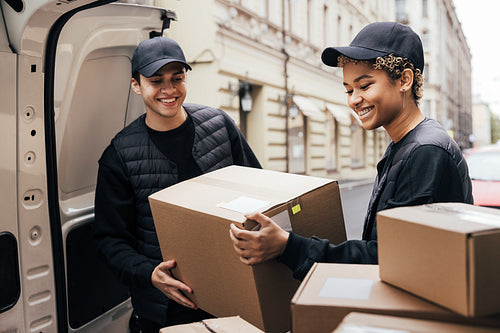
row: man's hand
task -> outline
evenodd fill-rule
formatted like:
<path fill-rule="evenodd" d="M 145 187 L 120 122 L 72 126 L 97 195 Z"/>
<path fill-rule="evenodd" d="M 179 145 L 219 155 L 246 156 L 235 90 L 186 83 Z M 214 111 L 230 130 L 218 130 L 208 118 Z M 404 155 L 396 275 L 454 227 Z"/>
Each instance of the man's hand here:
<path fill-rule="evenodd" d="M 242 230 L 231 223 L 230 232 L 230 236 L 235 250 L 240 256 L 240 260 L 247 265 L 252 265 L 267 261 L 278 257 L 284 250 L 289 237 L 289 233 L 285 231 L 268 217 L 260 213 L 256 213 L 246 216 L 246 217 L 259 223 L 261 227 L 258 231 L 254 231 Z"/>
<path fill-rule="evenodd" d="M 180 281 L 173 278 L 171 274 L 170 269 L 174 268 L 176 264 L 175 260 L 168 260 L 168 261 L 160 263 L 154 270 L 151 277 L 151 281 L 154 286 L 165 294 L 169 299 L 173 300 L 182 305 L 193 309 L 197 309 L 196 305 L 184 295 L 185 293 L 192 294 L 192 289 L 188 286 Z"/>

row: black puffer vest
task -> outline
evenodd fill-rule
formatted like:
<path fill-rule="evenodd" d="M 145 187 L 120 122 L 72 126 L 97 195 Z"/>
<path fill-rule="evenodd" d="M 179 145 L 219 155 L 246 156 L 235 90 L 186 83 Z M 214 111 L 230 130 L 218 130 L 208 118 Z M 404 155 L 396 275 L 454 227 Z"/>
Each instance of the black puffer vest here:
<path fill-rule="evenodd" d="M 145 114 L 136 120 L 116 135 L 112 142 L 124 165 L 134 191 L 136 206 L 136 222 L 137 251 L 150 259 L 156 267 L 162 260 L 162 257 L 147 196 L 178 182 L 178 173 L 177 166 L 172 162 L 154 145 L 149 136 L 145 122 Z M 225 123 L 225 118 L 220 110 L 196 104 L 183 104 L 184 108 L 189 113 L 194 124 L 195 134 L 192 152 L 194 159 L 204 174 L 233 164 L 233 159 L 231 153 L 231 145 Z M 140 316 L 159 323 L 165 322 L 166 311 L 168 304 L 168 298 L 162 293 L 151 285 L 148 289 L 139 288 L 130 290 L 135 311 Z"/>

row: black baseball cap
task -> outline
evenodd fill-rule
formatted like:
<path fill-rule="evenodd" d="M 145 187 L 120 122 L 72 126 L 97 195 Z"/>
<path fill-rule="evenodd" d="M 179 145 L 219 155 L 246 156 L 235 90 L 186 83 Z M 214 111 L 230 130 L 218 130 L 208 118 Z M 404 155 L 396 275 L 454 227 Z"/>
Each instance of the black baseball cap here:
<path fill-rule="evenodd" d="M 338 67 L 338 56 L 342 54 L 352 59 L 359 60 L 370 60 L 391 54 L 398 57 L 406 58 L 417 68 L 423 72 L 424 64 L 424 54 L 422 44 L 420 38 L 409 26 L 396 22 L 375 22 L 366 26 L 359 32 L 348 46 L 344 47 L 329 47 L 324 50 L 321 57 L 323 62 L 327 65 L 334 67 Z"/>
<path fill-rule="evenodd" d="M 187 71 L 192 69 L 186 61 L 185 57 L 181 48 L 178 43 L 171 39 L 164 37 L 155 37 L 143 41 L 138 45 L 134 52 L 132 59 L 132 74 L 138 72 L 146 77 L 151 77 L 160 69 L 165 65 L 171 62 L 178 62 L 183 63 Z"/>

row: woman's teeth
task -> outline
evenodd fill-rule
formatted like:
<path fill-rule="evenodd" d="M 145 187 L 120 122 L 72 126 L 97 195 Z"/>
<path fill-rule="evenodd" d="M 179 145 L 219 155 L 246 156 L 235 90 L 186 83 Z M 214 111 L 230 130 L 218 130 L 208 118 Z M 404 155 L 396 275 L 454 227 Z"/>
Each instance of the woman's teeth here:
<path fill-rule="evenodd" d="M 362 116 L 368 113 L 373 110 L 373 107 L 369 107 L 369 108 L 364 109 L 358 112 L 358 115 L 361 116 Z"/>

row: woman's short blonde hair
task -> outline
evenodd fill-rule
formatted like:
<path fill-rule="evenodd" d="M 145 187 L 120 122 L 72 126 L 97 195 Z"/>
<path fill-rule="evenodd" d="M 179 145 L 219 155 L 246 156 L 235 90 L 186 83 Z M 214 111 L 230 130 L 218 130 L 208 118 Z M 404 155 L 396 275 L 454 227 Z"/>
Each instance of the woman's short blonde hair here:
<path fill-rule="evenodd" d="M 385 56 L 376 58 L 375 60 L 355 60 L 342 55 L 338 56 L 338 67 L 343 67 L 347 63 L 366 63 L 370 65 L 375 69 L 385 71 L 392 80 L 395 80 L 400 78 L 404 69 L 408 68 L 412 70 L 414 74 L 414 78 L 412 88 L 412 94 L 417 105 L 423 94 L 423 87 L 424 79 L 420 69 L 415 69 L 414 65 L 407 59 L 390 54 Z"/>

